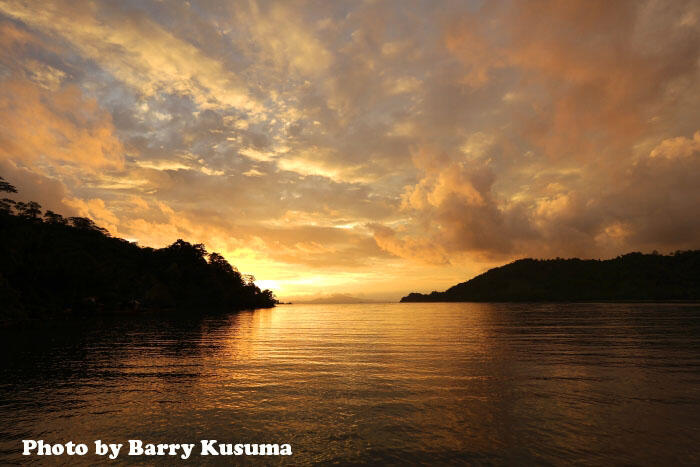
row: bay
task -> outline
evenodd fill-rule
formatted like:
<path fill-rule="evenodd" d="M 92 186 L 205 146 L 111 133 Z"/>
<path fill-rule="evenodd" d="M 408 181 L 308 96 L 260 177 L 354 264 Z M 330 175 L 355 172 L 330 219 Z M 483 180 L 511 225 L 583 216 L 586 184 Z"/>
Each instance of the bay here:
<path fill-rule="evenodd" d="M 200 316 L 153 313 L 110 315 L 45 323 L 39 327 L 0 330 L 3 364 L 0 373 L 0 463 L 94 464 L 102 459 L 93 455 L 94 441 L 126 443 L 129 438 L 158 443 L 197 443 L 191 464 L 261 463 L 266 464 L 539 464 L 700 464 L 700 304 L 535 304 L 399 303 L 338 305 L 283 305 L 270 309 Z M 289 443 L 294 451 L 292 457 L 240 458 L 199 457 L 199 440 L 212 439 L 227 443 Z M 91 453 L 83 457 L 22 457 L 21 439 L 87 443 Z M 123 451 L 114 465 L 142 462 L 174 464 L 175 458 L 128 457 Z"/>

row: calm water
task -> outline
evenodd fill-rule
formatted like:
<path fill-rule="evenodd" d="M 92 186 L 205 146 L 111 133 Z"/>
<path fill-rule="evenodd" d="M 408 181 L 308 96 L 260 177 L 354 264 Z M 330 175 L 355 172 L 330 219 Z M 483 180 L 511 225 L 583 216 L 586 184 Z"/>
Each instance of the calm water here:
<path fill-rule="evenodd" d="M 454 464 L 700 464 L 700 305 L 576 304 L 562 305 L 464 304 L 384 304 L 380 305 L 295 305 L 207 318 L 168 318 L 158 314 L 130 315 L 46 326 L 39 332 L 2 331 L 0 347 L 4 361 L 0 373 L 0 464 L 28 461 L 20 455 L 20 439 L 85 442 L 93 450 L 92 440 L 197 443 L 203 438 L 235 443 L 291 443 L 294 456 L 251 459 L 258 462 L 304 465 L 313 463 Z M 90 455 L 83 457 L 30 458 L 37 463 L 94 464 L 101 459 Z M 131 458 L 122 454 L 115 463 L 185 463 L 174 458 Z M 242 461 L 241 457 L 200 458 L 198 446 L 188 463 Z"/>

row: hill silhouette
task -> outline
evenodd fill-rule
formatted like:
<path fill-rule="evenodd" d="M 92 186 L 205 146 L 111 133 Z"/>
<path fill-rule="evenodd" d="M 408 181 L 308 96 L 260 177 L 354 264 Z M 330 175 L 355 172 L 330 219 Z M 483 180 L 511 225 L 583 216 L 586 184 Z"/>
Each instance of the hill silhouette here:
<path fill-rule="evenodd" d="M 643 301 L 700 300 L 700 250 L 678 251 L 669 255 L 649 254 L 634 252 L 609 260 L 555 259 L 544 260 L 530 259 L 521 259 L 509 264 L 492 269 L 468 281 L 456 285 L 443 292 L 434 291 L 429 294 L 412 293 L 402 298 L 400 302 L 447 302 L 582 301 Z"/>
<path fill-rule="evenodd" d="M 313 298 L 305 299 L 299 299 L 295 300 L 295 303 L 312 304 L 352 304 L 371 303 L 371 300 L 357 297 L 348 294 L 336 293 L 335 294 L 325 295 Z"/>
<path fill-rule="evenodd" d="M 261 290 L 253 283 L 254 277 L 242 275 L 218 253 L 208 253 L 203 245 L 178 240 L 168 247 L 157 249 L 142 247 L 123 239 L 111 237 L 105 229 L 99 227 L 90 219 L 82 217 L 65 217 L 51 211 L 42 212 L 40 204 L 33 202 L 24 203 L 5 198 L 0 200 L 0 321 L 13 321 L 71 311 L 88 313 L 103 310 L 147 309 L 232 310 L 275 306 L 275 295 L 269 290 Z M 0 177 L 0 192 L 17 193 L 15 187 Z"/>

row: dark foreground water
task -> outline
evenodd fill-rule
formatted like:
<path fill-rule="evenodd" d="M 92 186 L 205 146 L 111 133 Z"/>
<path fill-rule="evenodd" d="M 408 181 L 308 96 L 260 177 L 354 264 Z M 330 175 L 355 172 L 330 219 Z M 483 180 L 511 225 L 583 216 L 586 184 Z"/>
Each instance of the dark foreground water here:
<path fill-rule="evenodd" d="M 114 463 L 189 464 L 248 462 L 303 465 L 315 463 L 414 464 L 585 464 L 700 465 L 700 305 L 616 304 L 521 305 L 511 304 L 388 304 L 384 305 L 295 305 L 207 318 L 168 318 L 162 314 L 126 315 L 48 325 L 37 331 L 0 331 L 0 464 L 28 461 L 69 465 L 108 462 L 91 454 L 84 457 L 22 457 L 21 439 L 42 439 L 48 442 L 84 442 L 93 452 L 95 439 L 123 443 L 132 438 L 157 443 L 196 443 L 205 438 L 230 443 L 290 443 L 293 457 L 242 458 L 200 457 L 198 445 L 188 462 L 175 457 L 128 457 L 125 448 Z"/>

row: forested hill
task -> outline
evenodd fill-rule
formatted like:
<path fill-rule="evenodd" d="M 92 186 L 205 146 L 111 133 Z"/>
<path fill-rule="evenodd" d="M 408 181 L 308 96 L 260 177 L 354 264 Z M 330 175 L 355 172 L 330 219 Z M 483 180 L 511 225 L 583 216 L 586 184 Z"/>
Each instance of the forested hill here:
<path fill-rule="evenodd" d="M 180 240 L 163 249 L 144 248 L 122 239 L 110 237 L 106 230 L 96 226 L 90 219 L 79 217 L 65 218 L 49 210 L 42 215 L 41 206 L 33 202 L 25 203 L 5 198 L 0 200 L 0 323 L 72 311 L 91 313 L 104 310 L 147 309 L 186 309 L 206 311 L 214 309 L 232 310 L 275 306 L 274 294 L 268 290 L 261 291 L 253 282 L 252 276 L 243 276 L 218 253 L 207 253 L 204 246 Z M 0 191 L 15 193 L 15 188 L 0 177 Z"/>
<path fill-rule="evenodd" d="M 629 301 L 700 300 L 700 250 L 674 252 L 670 255 L 631 253 L 607 260 L 555 259 L 547 260 L 521 259 L 507 265 L 492 269 L 468 281 L 454 286 L 443 292 L 433 292 L 429 294 L 412 293 L 402 298 L 401 302 L 472 302 L 555 301 Z"/>

